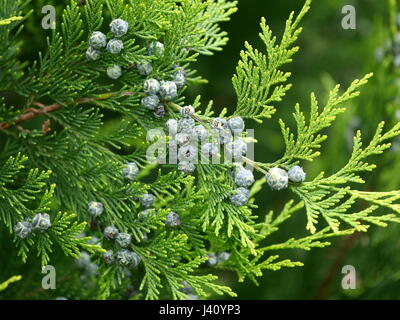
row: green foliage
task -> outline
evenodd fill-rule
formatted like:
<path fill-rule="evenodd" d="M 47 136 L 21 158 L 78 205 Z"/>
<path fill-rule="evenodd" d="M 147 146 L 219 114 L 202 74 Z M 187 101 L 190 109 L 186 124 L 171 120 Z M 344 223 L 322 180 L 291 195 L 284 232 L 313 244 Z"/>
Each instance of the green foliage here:
<path fill-rule="evenodd" d="M 233 78 L 233 83 L 238 99 L 238 103 L 236 107 L 235 115 L 255 120 L 261 122 L 261 118 L 269 118 L 275 113 L 276 109 L 269 104 L 281 101 L 284 96 L 291 86 L 290 84 L 285 84 L 290 76 L 290 72 L 281 71 L 281 67 L 286 64 L 292 62 L 292 57 L 300 49 L 293 46 L 302 30 L 298 25 L 310 7 L 311 0 L 308 0 L 299 14 L 293 21 L 294 15 L 293 11 L 288 20 L 280 43 L 277 43 L 277 38 L 273 35 L 271 30 L 266 24 L 264 17 L 261 22 L 262 33 L 260 33 L 260 37 L 266 47 L 266 54 L 255 49 L 246 41 L 245 46 L 246 50 L 241 52 L 241 61 L 239 61 L 236 73 Z"/>
<path fill-rule="evenodd" d="M 3 25 L 7 25 L 15 21 L 18 21 L 22 19 L 24 17 L 17 16 L 19 17 L 13 17 L 6 19 L 0 21 L 0 26 Z"/>
<path fill-rule="evenodd" d="M 0 291 L 2 291 L 6 289 L 7 289 L 8 286 L 13 283 L 21 280 L 23 278 L 20 276 L 14 276 L 10 278 L 2 283 L 0 283 Z"/>
<path fill-rule="evenodd" d="M 17 39 L 22 30 L 22 8 L 23 10 L 30 1 L 26 1 L 25 5 L 21 6 L 15 1 L 11 2 L 7 0 L 0 0 L 0 40 L 2 43 L 0 50 L 0 55 L 2 58 L 0 62 L 0 90 L 7 90 L 7 85 L 14 82 L 23 75 L 22 70 L 26 67 L 25 63 L 21 62 L 16 58 L 17 52 L 17 48 L 23 44 Z M 29 12 L 25 12 L 25 18 L 31 13 Z"/>
<path fill-rule="evenodd" d="M 321 148 L 321 143 L 327 139 L 327 135 L 318 134 L 324 129 L 332 125 L 338 114 L 343 113 L 346 109 L 340 106 L 345 102 L 358 96 L 360 94 L 357 90 L 360 86 L 365 85 L 372 74 L 369 74 L 361 80 L 354 81 L 342 96 L 338 96 L 340 85 L 336 86 L 330 93 L 326 105 L 320 113 L 318 109 L 318 101 L 314 94 L 311 94 L 311 102 L 309 123 L 307 125 L 304 113 L 301 112 L 298 103 L 295 107 L 294 117 L 296 121 L 297 129 L 297 134 L 296 139 L 281 119 L 280 124 L 286 147 L 285 155 L 275 165 L 287 165 L 297 160 L 302 160 L 311 161 L 321 153 L 313 150 Z"/>
<path fill-rule="evenodd" d="M 11 157 L 6 161 L 0 170 L 1 201 L 0 208 L 0 213 L 1 219 L 12 233 L 12 228 L 17 222 L 31 218 L 38 213 L 49 212 L 53 197 L 55 185 L 52 185 L 49 190 L 44 190 L 46 183 L 50 176 L 51 171 L 41 172 L 37 169 L 32 169 L 25 175 L 23 175 L 24 164 L 29 159 L 19 154 L 15 158 Z M 52 244 L 56 243 L 61 247 L 65 254 L 74 257 L 79 256 L 80 249 L 85 249 L 91 252 L 102 251 L 100 247 L 85 243 L 91 238 L 78 238 L 76 237 L 86 229 L 86 222 L 70 222 L 77 216 L 73 214 L 67 214 L 58 213 L 52 221 L 52 226 L 50 232 L 42 233 L 33 238 L 26 240 L 21 240 L 15 237 L 18 254 L 22 259 L 25 262 L 31 249 L 36 250 L 42 261 L 42 265 L 46 265 L 49 261 L 49 255 L 52 250 Z"/>
<path fill-rule="evenodd" d="M 11 232 L 11 227 L 15 224 L 17 219 L 23 218 L 26 213 L 34 214 L 36 212 L 46 211 L 50 200 L 52 191 L 46 192 L 42 199 L 38 208 L 33 210 L 27 207 L 28 202 L 34 201 L 39 193 L 42 192 L 45 186 L 45 180 L 49 178 L 51 172 L 40 172 L 36 169 L 31 169 L 23 182 L 18 183 L 14 177 L 21 174 L 21 172 L 24 167 L 23 163 L 27 161 L 27 157 L 21 156 L 19 153 L 15 158 L 11 157 L 4 163 L 0 171 L 1 198 L 2 200 L 0 209 L 2 220 Z"/>
<path fill-rule="evenodd" d="M 364 159 L 373 155 L 381 154 L 392 145 L 384 142 L 399 135 L 399 123 L 386 133 L 382 133 L 384 123 L 380 123 L 375 135 L 369 145 L 363 149 L 361 139 L 361 133 L 357 132 L 354 141 L 353 153 L 347 164 L 336 173 L 328 177 L 321 173 L 312 181 L 305 183 L 301 186 L 292 188 L 295 193 L 304 201 L 307 214 L 307 228 L 313 233 L 317 232 L 315 225 L 321 214 L 333 231 L 338 232 L 340 220 L 350 225 L 359 231 L 367 231 L 363 222 L 386 226 L 386 221 L 392 221 L 399 222 L 394 213 L 382 216 L 370 216 L 378 207 L 386 207 L 399 214 L 398 205 L 393 204 L 398 198 L 399 192 L 382 193 L 366 192 L 354 190 L 344 185 L 351 183 L 365 183 L 359 175 L 362 171 L 372 171 L 376 166 L 363 161 Z M 297 136 L 291 133 L 281 119 L 280 123 L 286 146 L 285 156 L 271 166 L 285 166 L 296 164 L 298 160 L 304 160 L 311 161 L 321 154 L 315 150 L 320 148 L 322 143 L 328 136 L 319 134 L 322 129 L 330 126 L 338 114 L 342 113 L 346 109 L 337 107 L 343 103 L 359 95 L 358 88 L 366 83 L 372 75 L 368 75 L 361 80 L 354 81 L 342 96 L 338 96 L 339 86 L 337 86 L 330 92 L 327 104 L 321 112 L 318 111 L 318 102 L 315 95 L 311 95 L 311 102 L 310 119 L 307 124 L 304 114 L 300 111 L 300 106 L 296 105 L 294 116 L 297 124 Z M 349 213 L 356 200 L 365 200 L 375 205 L 361 211 L 350 214 Z"/>
<path fill-rule="evenodd" d="M 251 190 L 251 199 L 247 205 L 236 207 L 229 200 L 235 189 L 230 164 L 198 164 L 195 176 L 185 175 L 172 166 L 149 163 L 146 159 L 146 131 L 165 126 L 165 120 L 156 118 L 141 105 L 144 78 L 136 72 L 136 65 L 144 60 L 151 61 L 153 68 L 151 77 L 170 80 L 179 67 L 185 68 L 187 82 L 173 102 L 162 101 L 170 118 L 176 118 L 185 100 L 184 93 L 188 85 L 206 82 L 190 68 L 200 55 L 211 55 L 227 43 L 227 35 L 219 26 L 236 11 L 237 2 L 224 0 L 138 1 L 119 0 L 115 1 L 89 0 L 83 3 L 73 0 L 63 7 L 61 22 L 47 39 L 46 46 L 29 68 L 16 53 L 23 46 L 17 39 L 23 20 L 0 27 L 0 36 L 6 46 L 0 51 L 0 78 L 0 130 L 2 155 L 0 159 L 0 221 L 8 230 L 13 241 L 9 248 L 22 258 L 22 265 L 31 261 L 35 251 L 42 265 L 67 259 L 67 265 L 85 251 L 99 268 L 96 276 L 85 274 L 76 266 L 69 269 L 74 298 L 106 299 L 123 297 L 125 289 L 132 287 L 139 292 L 129 298 L 159 299 L 164 298 L 185 299 L 184 283 L 191 287 L 194 293 L 203 298 L 215 293 L 236 296 L 230 287 L 218 283 L 214 270 L 235 271 L 240 282 L 247 277 L 256 283 L 263 271 L 302 266 L 302 262 L 286 257 L 286 252 L 294 249 L 309 250 L 328 246 L 330 238 L 367 230 L 370 223 L 385 227 L 388 222 L 400 222 L 396 214 L 400 212 L 398 191 L 376 192 L 353 189 L 353 184 L 364 183 L 361 173 L 370 171 L 376 167 L 365 162 L 367 157 L 380 154 L 390 146 L 388 140 L 400 134 L 399 123 L 385 133 L 381 123 L 368 146 L 363 148 L 360 133 L 355 136 L 352 156 L 342 169 L 329 176 L 322 173 L 302 184 L 290 184 L 290 190 L 300 198 L 300 202 L 288 201 L 276 216 L 271 212 L 264 217 L 255 215 L 255 195 L 266 191 L 265 178 L 258 179 Z M 259 51 L 246 42 L 233 79 L 233 86 L 237 95 L 237 105 L 231 115 L 259 122 L 272 116 L 276 110 L 274 104 L 282 100 L 291 85 L 287 83 L 291 73 L 282 70 L 298 50 L 295 44 L 301 32 L 300 22 L 310 8 L 311 0 L 307 0 L 298 15 L 290 14 L 280 43 L 264 20 L 261 21 L 261 37 L 266 49 Z M 332 126 L 337 116 L 345 111 L 344 104 L 359 95 L 359 89 L 372 75 L 368 75 L 361 80 L 355 80 L 343 94 L 339 94 L 339 86 L 335 86 L 322 110 L 315 96 L 311 94 L 311 107 L 308 119 L 297 104 L 295 108 L 296 134 L 280 119 L 286 150 L 282 157 L 273 163 L 259 163 L 243 158 L 261 172 L 276 166 L 286 169 L 304 160 L 312 161 L 319 156 L 321 145 L 328 137 L 322 131 Z M 120 55 L 113 55 L 105 51 L 97 62 L 86 59 L 87 40 L 93 31 L 101 31 L 109 35 L 109 21 L 120 17 L 130 23 L 128 34 L 122 37 L 124 49 Z M 132 235 L 133 242 L 128 247 L 142 259 L 138 267 L 130 270 L 117 264 L 106 264 L 101 257 L 105 250 L 116 252 L 121 249 L 117 244 L 104 238 L 103 231 L 106 226 L 113 226 Z M 16 223 L 45 212 L 50 213 L 52 226 L 23 240 L 11 234 Z M 285 242 L 274 242 L 270 235 L 283 229 L 285 224 L 295 213 L 305 211 L 308 231 L 299 236 L 289 235 Z M 26 18 L 33 3 L 23 6 L 12 0 L 1 0 L 0 19 L 23 14 Z M 192 104 L 197 111 L 193 118 L 210 128 L 213 102 L 201 111 L 201 98 L 197 97 Z M 145 193 L 150 193 L 157 197 L 148 217 L 140 219 L 140 212 L 144 209 L 138 200 Z M 230 252 L 230 259 L 212 268 L 206 265 L 207 253 Z M 141 169 L 136 181 L 124 180 L 122 171 L 127 162 L 136 162 Z M 162 41 L 166 47 L 162 57 L 147 56 L 146 47 L 153 40 Z M 123 76 L 115 82 L 107 78 L 105 71 L 112 63 L 122 66 Z M 182 224 L 176 229 L 165 225 L 166 217 L 171 211 L 179 213 Z M 95 218 L 87 211 L 90 201 L 102 202 L 105 212 Z M 357 201 L 370 203 L 369 207 L 354 208 Z M 93 286 L 79 285 L 80 276 Z M 228 109 L 224 109 L 218 116 L 227 118 Z M 339 226 L 340 222 L 350 225 L 346 229 Z M 321 215 L 325 221 L 324 226 L 319 225 Z M 380 208 L 391 211 L 382 215 Z M 13 265 L 20 267 L 21 263 L 12 261 Z"/>

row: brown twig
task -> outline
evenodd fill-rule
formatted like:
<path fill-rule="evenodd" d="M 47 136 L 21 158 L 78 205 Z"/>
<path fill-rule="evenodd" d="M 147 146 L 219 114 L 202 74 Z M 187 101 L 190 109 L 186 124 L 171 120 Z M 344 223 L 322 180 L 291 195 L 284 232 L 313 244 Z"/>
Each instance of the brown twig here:
<path fill-rule="evenodd" d="M 55 111 L 61 108 L 62 106 L 63 105 L 57 103 L 47 106 L 46 106 L 40 109 L 33 109 L 31 108 L 26 110 L 26 112 L 18 116 L 14 122 L 13 123 L 3 122 L 0 123 L 0 131 L 3 130 L 7 129 L 10 127 L 25 121 L 27 121 L 41 115 L 51 112 Z"/>
<path fill-rule="evenodd" d="M 50 119 L 47 119 L 42 125 L 42 132 L 43 136 L 50 132 L 51 130 L 51 123 Z"/>
<path fill-rule="evenodd" d="M 51 105 L 47 106 L 39 102 L 34 102 L 31 104 L 40 108 L 38 109 L 30 108 L 26 109 L 24 113 L 20 115 L 12 122 L 0 122 L 0 131 L 7 129 L 18 124 L 48 113 L 53 112 L 62 108 L 63 104 L 59 103 L 55 103 Z M 74 104 L 90 103 L 91 102 L 103 100 L 113 97 L 117 95 L 116 93 L 109 93 L 107 94 L 103 94 L 96 97 L 88 97 L 76 99 L 74 102 Z M 124 96 L 128 96 L 133 95 L 133 92 L 126 91 L 118 94 Z"/>

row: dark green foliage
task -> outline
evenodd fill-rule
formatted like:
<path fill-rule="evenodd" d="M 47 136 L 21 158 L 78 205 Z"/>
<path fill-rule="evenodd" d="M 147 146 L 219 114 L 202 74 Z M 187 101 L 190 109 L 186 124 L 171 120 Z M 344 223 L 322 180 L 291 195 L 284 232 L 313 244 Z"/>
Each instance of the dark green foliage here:
<path fill-rule="evenodd" d="M 398 222 L 400 192 L 377 192 L 354 189 L 352 185 L 365 183 L 359 173 L 372 171 L 376 166 L 365 162 L 365 158 L 381 153 L 390 147 L 388 140 L 400 134 L 398 124 L 384 132 L 382 122 L 368 145 L 362 146 L 360 132 L 355 135 L 353 152 L 348 163 L 332 175 L 319 174 L 289 188 L 297 199 L 272 205 L 282 209 L 278 214 L 256 215 L 254 201 L 261 192 L 266 192 L 265 173 L 269 168 L 278 167 L 286 170 L 302 161 L 312 161 L 322 154 L 320 149 L 327 136 L 322 131 L 332 126 L 337 116 L 345 111 L 345 104 L 359 95 L 359 88 L 366 84 L 371 75 L 355 81 L 341 94 L 335 85 L 323 107 L 312 93 L 310 111 L 307 117 L 298 104 L 294 107 L 295 129 L 279 120 L 286 150 L 279 159 L 271 163 L 254 162 L 247 158 L 243 159 L 261 173 L 250 191 L 251 199 L 247 205 L 236 207 L 229 200 L 236 188 L 230 174 L 233 165 L 197 164 L 195 175 L 184 175 L 173 165 L 161 165 L 146 161 L 146 134 L 150 129 L 163 128 L 167 117 L 178 118 L 187 87 L 206 82 L 201 76 L 197 76 L 193 64 L 200 55 L 210 56 L 227 44 L 227 33 L 221 30 L 220 23 L 228 20 L 236 10 L 237 2 L 221 0 L 186 0 L 177 2 L 166 0 L 97 0 L 56 2 L 58 15 L 57 27 L 47 38 L 35 62 L 25 62 L 16 54 L 23 44 L 18 37 L 24 24 L 35 34 L 35 27 L 29 27 L 30 9 L 35 9 L 32 18 L 39 24 L 37 9 L 43 1 L 34 4 L 27 1 L 0 0 L 0 37 L 5 45 L 0 53 L 0 148 L 0 222 L 14 243 L 5 242 L 4 247 L 21 256 L 22 262 L 8 259 L 3 268 L 7 279 L 12 265 L 22 276 L 21 283 L 38 276 L 40 269 L 24 273 L 23 266 L 54 264 L 69 282 L 56 293 L 34 294 L 29 298 L 65 296 L 72 299 L 161 298 L 185 299 L 184 283 L 192 287 L 197 295 L 204 298 L 213 293 L 236 296 L 232 289 L 217 282 L 216 270 L 235 271 L 240 282 L 247 278 L 256 283 L 264 271 L 304 265 L 298 260 L 285 257 L 287 249 L 309 250 L 330 245 L 327 239 L 367 230 L 371 224 L 386 226 L 386 222 Z M 299 13 L 290 15 L 279 42 L 263 18 L 260 36 L 265 48 L 258 50 L 246 42 L 232 81 L 238 101 L 235 108 L 221 110 L 217 117 L 241 116 L 250 123 L 272 117 L 291 85 L 287 83 L 290 73 L 285 71 L 298 49 L 296 42 L 301 32 L 300 22 L 310 8 L 311 1 L 307 0 Z M 171 81 L 178 68 L 186 68 L 186 84 L 171 102 L 162 101 L 168 116 L 159 120 L 141 104 L 145 77 L 138 73 L 136 66 L 145 60 L 153 64 L 152 78 Z M 125 47 L 119 56 L 103 50 L 100 60 L 89 61 L 85 54 L 92 31 L 101 31 L 110 37 L 109 24 L 116 17 L 129 22 L 129 32 L 121 38 Z M 103 229 L 111 225 L 133 237 L 128 249 L 141 257 L 138 266 L 130 269 L 117 263 L 107 264 L 102 260 L 102 253 L 109 249 L 115 253 L 122 249 L 117 243 L 103 237 Z M 45 212 L 50 212 L 52 226 L 47 230 L 19 240 L 13 233 L 15 223 Z M 265 241 L 295 214 L 306 215 L 308 232 L 300 236 L 288 235 L 283 242 Z M 191 104 L 197 112 L 192 117 L 209 128 L 214 115 L 212 102 L 205 104 L 197 96 Z M 91 261 L 99 267 L 96 277 L 71 264 L 84 251 L 89 253 Z M 230 252 L 228 260 L 212 268 L 206 264 L 208 252 Z M 136 162 L 141 169 L 135 181 L 125 180 L 122 173 L 127 162 Z M 139 199 L 144 192 L 156 195 L 154 206 L 144 217 Z M 147 47 L 153 41 L 162 41 L 166 49 L 161 56 L 147 56 Z M 122 67 L 122 76 L 116 81 L 107 77 L 106 70 L 113 63 Z M 105 211 L 95 218 L 87 210 L 90 201 L 101 202 Z M 164 224 L 171 211 L 178 213 L 182 224 L 175 228 Z M 357 200 L 370 203 L 369 207 L 358 210 L 355 204 Z M 36 252 L 40 258 L 39 264 L 33 258 Z M 6 288 L 10 281 L 0 285 L 0 290 Z M 380 207 L 390 211 L 382 214 Z M 0 251 L 1 260 L 6 253 Z"/>

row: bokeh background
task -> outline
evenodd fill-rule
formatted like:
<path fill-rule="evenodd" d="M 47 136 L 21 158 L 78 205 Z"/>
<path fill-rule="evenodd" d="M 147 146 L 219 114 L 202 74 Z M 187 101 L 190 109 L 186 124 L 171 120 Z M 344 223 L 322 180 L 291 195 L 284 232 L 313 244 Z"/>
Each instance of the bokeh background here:
<path fill-rule="evenodd" d="M 257 161 L 269 161 L 279 158 L 284 148 L 277 120 L 282 117 L 288 122 L 295 104 L 298 101 L 306 112 L 309 103 L 310 92 L 315 92 L 320 101 L 324 101 L 327 92 L 337 83 L 345 87 L 353 80 L 373 71 L 375 76 L 363 90 L 359 98 L 347 105 L 348 111 L 338 119 L 334 127 L 326 132 L 330 137 L 322 149 L 322 157 L 310 164 L 304 164 L 310 178 L 323 170 L 330 174 L 343 165 L 350 155 L 353 133 L 360 128 L 366 141 L 371 137 L 379 121 L 385 120 L 389 126 L 396 122 L 396 110 L 400 109 L 398 98 L 398 73 L 393 63 L 393 52 L 383 55 L 383 50 L 389 48 L 389 41 L 395 38 L 396 27 L 394 1 L 376 0 L 313 0 L 312 8 L 303 21 L 304 29 L 299 42 L 300 50 L 286 70 L 292 72 L 293 87 L 283 101 L 277 105 L 278 112 L 274 117 L 260 125 L 246 123 L 248 127 L 254 126 L 257 140 L 255 156 Z M 374 227 L 367 233 L 334 240 L 330 247 L 309 252 L 292 252 L 287 255 L 305 262 L 305 267 L 265 272 L 258 286 L 251 283 L 235 284 L 235 275 L 225 274 L 220 275 L 231 282 L 240 299 L 400 299 L 400 293 L 400 226 L 392 225 L 385 229 Z M 230 40 L 224 51 L 209 58 L 202 57 L 198 63 L 199 73 L 209 80 L 208 84 L 190 88 L 188 96 L 192 98 L 201 93 L 204 102 L 214 100 L 216 108 L 226 107 L 231 111 L 235 104 L 235 96 L 231 82 L 243 44 L 246 40 L 260 49 L 264 49 L 258 36 L 260 19 L 264 16 L 276 35 L 281 35 L 287 17 L 292 10 L 299 11 L 304 1 L 294 0 L 271 1 L 239 0 L 239 9 L 230 22 L 224 23 L 223 28 L 228 31 Z M 399 187 L 399 170 L 398 141 L 394 145 L 386 155 L 373 159 L 378 165 L 378 169 L 366 177 L 365 190 L 376 190 L 385 191 Z M 274 193 L 264 190 L 265 196 L 259 194 L 256 203 L 259 207 L 258 214 L 262 216 L 271 209 L 279 209 L 292 195 L 284 193 Z M 299 234 L 299 229 L 306 224 L 305 214 L 300 213 L 286 225 L 274 239 L 285 240 L 288 236 Z M 342 290 L 341 283 L 343 276 L 341 268 L 346 265 L 354 266 L 357 273 L 357 290 Z M 344 16 L 341 9 L 346 5 L 354 5 L 357 16 L 357 30 L 344 30 L 341 23 Z"/>

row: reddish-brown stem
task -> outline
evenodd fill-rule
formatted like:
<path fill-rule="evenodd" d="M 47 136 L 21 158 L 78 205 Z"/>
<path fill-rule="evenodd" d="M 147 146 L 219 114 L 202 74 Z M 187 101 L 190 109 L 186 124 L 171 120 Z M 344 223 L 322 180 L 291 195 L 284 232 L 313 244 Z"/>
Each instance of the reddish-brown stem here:
<path fill-rule="evenodd" d="M 39 102 L 35 102 L 31 104 L 40 108 L 36 109 L 30 108 L 26 109 L 24 113 L 20 115 L 12 122 L 0 122 L 0 131 L 7 129 L 18 124 L 48 113 L 53 112 L 62 108 L 64 104 L 56 103 L 46 106 Z M 88 97 L 76 99 L 73 104 L 89 103 L 95 101 L 104 100 L 115 96 L 118 94 L 112 93 L 108 94 L 103 94 L 97 97 Z M 120 93 L 121 96 L 126 96 L 131 95 L 134 93 L 128 91 Z"/>
<path fill-rule="evenodd" d="M 3 130 L 7 129 L 10 127 L 25 121 L 27 121 L 41 115 L 51 112 L 55 111 L 61 108 L 62 106 L 63 105 L 57 103 L 47 106 L 43 107 L 40 109 L 27 109 L 26 112 L 20 115 L 11 123 L 5 122 L 1 122 L 0 125 L 0 131 Z"/>

